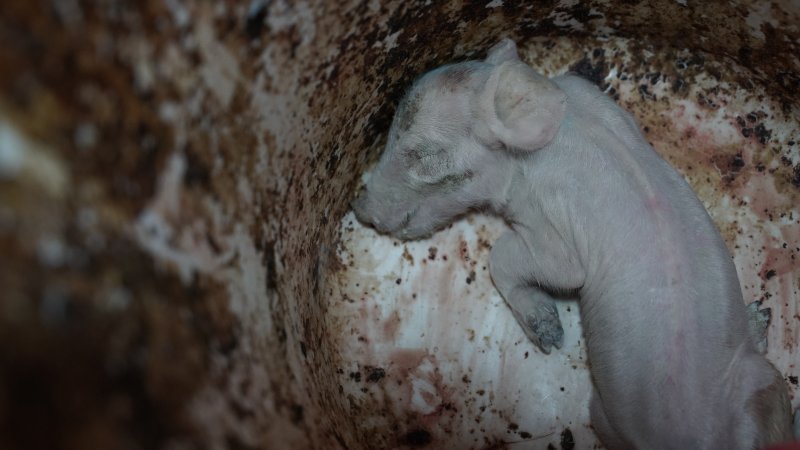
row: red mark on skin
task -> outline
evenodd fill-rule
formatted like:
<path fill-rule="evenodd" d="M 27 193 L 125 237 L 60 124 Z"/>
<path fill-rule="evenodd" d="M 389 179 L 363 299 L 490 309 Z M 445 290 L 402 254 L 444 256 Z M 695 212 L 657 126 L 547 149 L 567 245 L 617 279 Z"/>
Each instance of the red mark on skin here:
<path fill-rule="evenodd" d="M 648 197 L 645 201 L 645 208 L 649 211 L 654 211 L 654 212 L 663 210 L 665 205 L 662 197 L 655 195 Z"/>

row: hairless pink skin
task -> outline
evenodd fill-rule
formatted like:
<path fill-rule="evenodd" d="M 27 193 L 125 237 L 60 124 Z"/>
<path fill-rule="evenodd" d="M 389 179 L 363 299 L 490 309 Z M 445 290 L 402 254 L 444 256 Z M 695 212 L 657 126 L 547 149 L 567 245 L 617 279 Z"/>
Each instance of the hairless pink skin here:
<path fill-rule="evenodd" d="M 591 406 L 592 424 L 603 442 L 611 449 L 756 449 L 791 439 L 791 415 L 786 386 L 779 372 L 758 352 L 748 329 L 748 317 L 733 262 L 712 220 L 685 180 L 651 148 L 631 116 L 589 82 L 569 74 L 548 80 L 519 60 L 514 42 L 504 39 L 491 50 L 487 59 L 444 66 L 421 77 L 401 103 L 390 131 L 386 150 L 354 207 L 359 219 L 404 240 L 423 237 L 472 208 L 485 208 L 504 217 L 513 228 L 493 244 L 490 265 L 493 281 L 527 334 L 545 354 L 562 345 L 563 333 L 551 293 L 578 294 L 595 393 Z"/>

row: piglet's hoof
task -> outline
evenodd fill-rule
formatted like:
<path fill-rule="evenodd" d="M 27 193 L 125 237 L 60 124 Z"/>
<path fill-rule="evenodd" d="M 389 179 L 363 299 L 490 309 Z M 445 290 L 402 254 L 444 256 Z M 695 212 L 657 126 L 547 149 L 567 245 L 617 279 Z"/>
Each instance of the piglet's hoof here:
<path fill-rule="evenodd" d="M 552 347 L 559 349 L 563 346 L 563 329 L 558 316 L 557 310 L 553 307 L 548 308 L 538 315 L 528 314 L 526 317 L 524 329 L 526 334 L 543 353 L 550 354 Z"/>
<path fill-rule="evenodd" d="M 764 354 L 767 350 L 767 331 L 771 318 L 771 308 L 760 308 L 762 303 L 761 301 L 754 301 L 747 306 L 749 318 L 749 331 L 758 352 Z"/>

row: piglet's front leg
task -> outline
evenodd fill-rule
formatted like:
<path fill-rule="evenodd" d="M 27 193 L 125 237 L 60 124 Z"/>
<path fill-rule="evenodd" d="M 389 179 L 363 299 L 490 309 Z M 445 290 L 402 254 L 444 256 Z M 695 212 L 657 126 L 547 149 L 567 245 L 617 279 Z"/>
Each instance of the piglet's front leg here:
<path fill-rule="evenodd" d="M 545 291 L 536 286 L 536 279 L 531 271 L 535 265 L 532 256 L 526 245 L 514 231 L 502 235 L 494 244 L 491 252 L 490 271 L 494 284 L 507 303 L 527 336 L 544 354 L 549 354 L 552 347 L 561 348 L 563 341 L 563 330 L 553 298 Z"/>

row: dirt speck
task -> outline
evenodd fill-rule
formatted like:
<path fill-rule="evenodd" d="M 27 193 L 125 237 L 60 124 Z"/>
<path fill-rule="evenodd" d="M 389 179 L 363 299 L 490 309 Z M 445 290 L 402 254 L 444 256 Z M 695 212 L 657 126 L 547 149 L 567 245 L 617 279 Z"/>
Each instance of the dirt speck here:
<path fill-rule="evenodd" d="M 365 369 L 367 373 L 366 378 L 366 382 L 370 382 L 375 383 L 379 381 L 384 378 L 386 374 L 384 369 L 379 367 L 375 367 L 367 366 Z"/>
<path fill-rule="evenodd" d="M 601 53 L 598 61 L 594 62 L 589 58 L 587 56 L 571 66 L 570 65 L 570 70 L 587 79 L 603 89 L 605 88 L 604 80 L 608 73 L 608 69 L 602 57 Z"/>
<path fill-rule="evenodd" d="M 573 435 L 570 429 L 566 428 L 561 434 L 560 447 L 564 450 L 571 450 L 575 448 L 575 443 Z"/>

